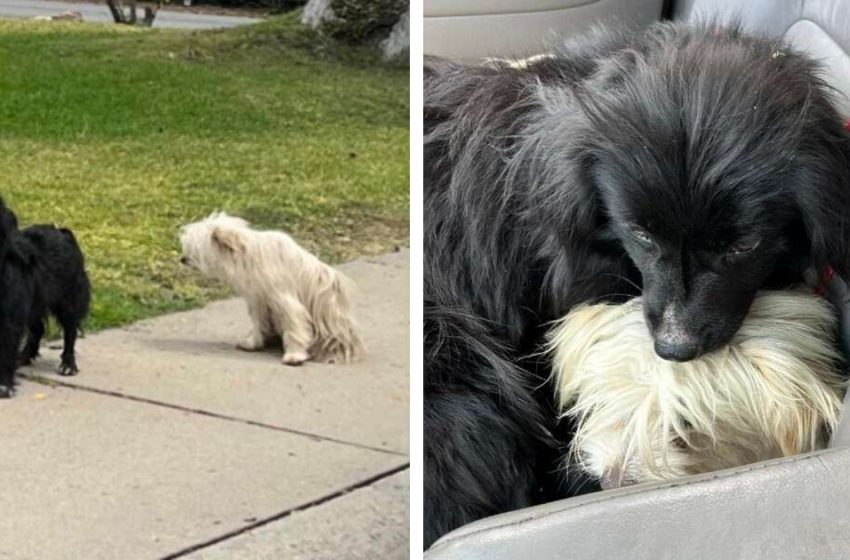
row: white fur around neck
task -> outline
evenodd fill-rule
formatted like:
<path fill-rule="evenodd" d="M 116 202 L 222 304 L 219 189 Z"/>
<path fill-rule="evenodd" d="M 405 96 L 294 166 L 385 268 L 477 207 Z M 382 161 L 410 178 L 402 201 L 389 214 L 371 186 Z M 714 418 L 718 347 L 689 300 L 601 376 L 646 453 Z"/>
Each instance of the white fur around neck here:
<path fill-rule="evenodd" d="M 557 380 L 558 401 L 565 415 L 575 418 L 578 425 L 571 454 L 587 471 L 601 479 L 614 476 L 621 484 L 673 478 L 821 448 L 839 420 L 845 384 L 838 370 L 839 357 L 835 348 L 836 316 L 825 299 L 802 292 L 762 292 L 755 300 L 747 318 L 729 346 L 686 363 L 665 362 L 655 354 L 639 297 L 622 305 L 588 305 L 573 310 L 550 331 L 549 342 Z"/>

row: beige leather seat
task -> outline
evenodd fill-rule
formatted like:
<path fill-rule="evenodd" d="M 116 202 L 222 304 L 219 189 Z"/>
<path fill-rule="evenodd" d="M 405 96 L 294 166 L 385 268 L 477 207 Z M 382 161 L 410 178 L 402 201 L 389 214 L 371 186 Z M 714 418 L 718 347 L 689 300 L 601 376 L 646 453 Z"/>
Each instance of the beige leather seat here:
<path fill-rule="evenodd" d="M 579 31 L 594 22 L 616 20 L 635 25 L 645 25 L 660 18 L 663 0 L 424 0 L 424 53 L 470 62 L 489 57 L 524 57 L 544 52 L 549 41 L 561 34 Z"/>

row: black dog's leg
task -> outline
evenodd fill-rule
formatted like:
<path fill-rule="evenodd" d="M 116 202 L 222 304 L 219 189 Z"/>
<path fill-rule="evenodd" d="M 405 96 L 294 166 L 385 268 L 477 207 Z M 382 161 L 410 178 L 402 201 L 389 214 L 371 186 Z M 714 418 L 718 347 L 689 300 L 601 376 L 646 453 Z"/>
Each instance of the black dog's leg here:
<path fill-rule="evenodd" d="M 63 316 L 58 318 L 63 330 L 64 340 L 63 351 L 61 357 L 61 362 L 58 370 L 58 374 L 67 376 L 74 375 L 79 372 L 75 359 L 75 346 L 78 330 L 78 320 L 72 317 Z"/>
<path fill-rule="evenodd" d="M 12 396 L 14 392 L 15 378 L 15 372 L 17 365 L 17 355 L 19 346 L 23 333 L 20 328 L 6 324 L 0 330 L 0 369 L 0 398 L 8 398 Z"/>
<path fill-rule="evenodd" d="M 45 331 L 44 321 L 40 319 L 31 323 L 29 328 L 29 332 L 25 346 L 19 358 L 19 365 L 30 365 L 39 355 L 40 343 Z"/>

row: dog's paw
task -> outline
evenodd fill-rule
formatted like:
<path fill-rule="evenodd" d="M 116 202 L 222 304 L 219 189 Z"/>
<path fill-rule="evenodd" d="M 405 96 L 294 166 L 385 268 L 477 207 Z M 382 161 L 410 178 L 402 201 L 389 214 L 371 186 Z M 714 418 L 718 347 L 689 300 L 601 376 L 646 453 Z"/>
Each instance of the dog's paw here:
<path fill-rule="evenodd" d="M 241 342 L 236 345 L 237 349 L 248 352 L 253 352 L 261 350 L 263 347 L 263 343 L 261 342 L 258 343 L 253 337 L 249 337 L 242 342 Z"/>
<path fill-rule="evenodd" d="M 282 363 L 286 365 L 294 366 L 298 366 L 309 360 L 309 354 L 306 352 L 288 352 L 283 355 L 282 359 Z"/>
<path fill-rule="evenodd" d="M 61 363 L 57 370 L 57 374 L 64 376 L 71 376 L 76 375 L 79 371 L 78 367 L 73 363 Z"/>
<path fill-rule="evenodd" d="M 0 385 L 0 399 L 11 398 L 14 394 L 14 388 L 4 385 Z"/>

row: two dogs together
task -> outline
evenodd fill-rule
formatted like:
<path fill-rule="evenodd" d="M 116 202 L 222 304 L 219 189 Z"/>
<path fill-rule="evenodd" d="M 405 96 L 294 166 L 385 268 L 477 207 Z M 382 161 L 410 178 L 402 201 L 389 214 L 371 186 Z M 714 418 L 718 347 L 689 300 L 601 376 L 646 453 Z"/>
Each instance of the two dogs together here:
<path fill-rule="evenodd" d="M 835 311 L 821 299 L 800 291 L 813 271 L 833 270 L 846 279 L 850 268 L 850 141 L 815 63 L 778 40 L 746 35 L 736 28 L 661 23 L 639 32 L 600 29 L 561 46 L 553 54 L 520 64 L 492 61 L 484 66 L 463 66 L 437 59 L 425 62 L 425 491 L 426 545 L 455 527 L 486 516 L 599 488 L 683 475 L 819 448 L 838 419 L 845 383 L 835 342 Z"/>
<path fill-rule="evenodd" d="M 202 221 L 184 226 L 181 237 L 183 253 L 180 261 L 208 276 L 230 283 L 247 302 L 253 330 L 239 348 L 250 351 L 260 350 L 275 338 L 282 338 L 284 351 L 282 362 L 288 365 L 299 365 L 308 360 L 346 363 L 360 358 L 363 349 L 352 317 L 348 279 L 302 248 L 289 236 L 281 232 L 252 230 L 246 220 L 218 213 Z M 88 313 L 91 296 L 91 287 L 85 270 L 83 254 L 71 230 L 47 225 L 38 225 L 19 230 L 17 216 L 0 201 L 0 356 L 0 399 L 13 395 L 17 366 L 31 363 L 38 355 L 48 313 L 55 317 L 64 334 L 64 345 L 58 372 L 63 375 L 76 375 L 75 341 L 82 322 Z"/>

